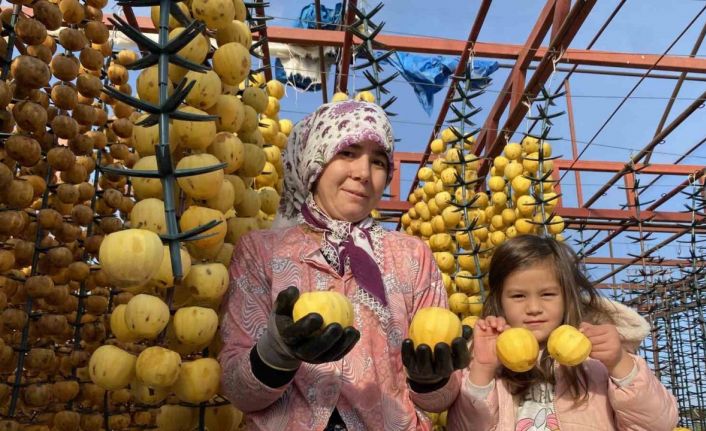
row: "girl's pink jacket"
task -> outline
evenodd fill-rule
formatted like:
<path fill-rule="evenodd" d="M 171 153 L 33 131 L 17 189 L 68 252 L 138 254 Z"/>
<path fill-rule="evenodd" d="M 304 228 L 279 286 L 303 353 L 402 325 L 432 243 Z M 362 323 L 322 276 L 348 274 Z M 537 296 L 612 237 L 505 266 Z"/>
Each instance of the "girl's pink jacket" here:
<path fill-rule="evenodd" d="M 562 379 L 561 370 L 557 368 L 557 384 L 555 390 L 555 409 L 560 429 L 570 431 L 670 431 L 677 425 L 678 415 L 676 400 L 655 376 L 642 357 L 633 356 L 638 368 L 637 376 L 625 387 L 620 387 L 610 380 L 606 367 L 598 361 L 590 359 L 583 364 L 589 377 L 589 400 L 583 404 L 575 405 L 567 390 L 566 381 Z M 469 392 L 469 382 L 466 370 L 458 399 L 448 412 L 448 430 L 489 431 L 515 431 L 515 406 L 511 394 L 501 380 L 496 379 L 494 388 L 484 400 L 475 399 Z"/>
<path fill-rule="evenodd" d="M 231 283 L 223 311 L 222 328 L 223 347 L 219 357 L 222 368 L 221 392 L 238 408 L 245 412 L 249 429 L 275 431 L 322 430 L 336 407 L 350 430 L 385 430 L 392 431 L 431 430 L 431 423 L 423 411 L 444 411 L 457 397 L 462 373 L 454 373 L 448 384 L 434 392 L 421 394 L 409 390 L 400 353 L 412 317 L 419 308 L 431 306 L 447 307 L 447 295 L 431 252 L 421 240 L 398 232 L 385 232 L 382 242 L 383 258 L 382 272 L 390 314 L 386 324 L 362 300 L 356 283 L 349 271 L 341 278 L 325 261 L 320 251 L 320 236 L 299 226 L 283 229 L 252 232 L 242 238 L 236 248 L 230 269 Z M 352 351 L 341 361 L 318 365 L 302 364 L 291 383 L 279 388 L 269 388 L 252 374 L 249 353 L 265 328 L 274 302 L 279 292 L 292 285 L 303 291 L 330 290 L 345 294 L 353 303 L 356 316 L 355 325 L 362 336 Z"/>

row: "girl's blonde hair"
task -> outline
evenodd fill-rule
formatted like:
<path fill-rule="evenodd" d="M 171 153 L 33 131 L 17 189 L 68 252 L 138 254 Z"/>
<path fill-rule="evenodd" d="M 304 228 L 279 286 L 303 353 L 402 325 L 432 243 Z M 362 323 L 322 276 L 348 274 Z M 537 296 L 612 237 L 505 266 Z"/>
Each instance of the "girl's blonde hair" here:
<path fill-rule="evenodd" d="M 491 260 L 489 272 L 489 292 L 484 304 L 482 316 L 501 316 L 506 317 L 501 302 L 504 283 L 508 276 L 516 271 L 526 269 L 537 264 L 553 266 L 555 276 L 561 287 L 564 306 L 563 324 L 578 327 L 584 317 L 599 311 L 599 296 L 594 286 L 580 269 L 578 257 L 569 246 L 552 238 L 533 235 L 523 235 L 508 240 L 496 249 Z M 554 362 L 544 349 L 538 366 L 529 372 L 515 373 L 503 367 L 499 376 L 506 381 L 512 394 L 521 398 L 525 396 L 533 384 L 540 382 L 549 382 L 555 385 L 554 370 Z M 574 400 L 586 400 L 588 395 L 587 376 L 582 367 L 570 367 L 560 366 L 560 370 L 567 378 L 569 389 Z"/>

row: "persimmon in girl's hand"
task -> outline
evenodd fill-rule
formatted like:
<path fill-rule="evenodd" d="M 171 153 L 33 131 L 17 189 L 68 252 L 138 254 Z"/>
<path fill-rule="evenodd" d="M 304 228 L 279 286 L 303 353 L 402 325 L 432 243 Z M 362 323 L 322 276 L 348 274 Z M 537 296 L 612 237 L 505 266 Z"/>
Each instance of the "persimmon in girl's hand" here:
<path fill-rule="evenodd" d="M 626 376 L 630 373 L 634 366 L 633 360 L 623 347 L 622 341 L 615 325 L 610 324 L 594 325 L 586 322 L 582 322 L 579 329 L 592 343 L 592 348 L 590 357 L 599 361 L 605 365 L 612 377 L 617 378 L 621 378 Z"/>

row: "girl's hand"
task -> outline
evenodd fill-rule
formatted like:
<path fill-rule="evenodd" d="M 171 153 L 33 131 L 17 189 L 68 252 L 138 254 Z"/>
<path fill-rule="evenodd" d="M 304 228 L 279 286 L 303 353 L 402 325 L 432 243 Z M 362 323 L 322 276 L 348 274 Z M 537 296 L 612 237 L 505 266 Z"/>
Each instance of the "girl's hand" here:
<path fill-rule="evenodd" d="M 471 363 L 470 372 L 471 382 L 479 386 L 485 386 L 494 378 L 495 372 L 500 365 L 496 350 L 496 342 L 500 333 L 511 328 L 503 317 L 489 316 L 484 319 L 479 319 L 474 326 L 473 335 L 473 358 Z"/>
<path fill-rule="evenodd" d="M 627 376 L 634 366 L 634 362 L 630 356 L 625 350 L 622 345 L 622 341 L 616 327 L 610 324 L 594 325 L 586 322 L 582 322 L 579 329 L 592 342 L 592 348 L 590 357 L 599 361 L 605 365 L 612 377 L 621 378 Z"/>

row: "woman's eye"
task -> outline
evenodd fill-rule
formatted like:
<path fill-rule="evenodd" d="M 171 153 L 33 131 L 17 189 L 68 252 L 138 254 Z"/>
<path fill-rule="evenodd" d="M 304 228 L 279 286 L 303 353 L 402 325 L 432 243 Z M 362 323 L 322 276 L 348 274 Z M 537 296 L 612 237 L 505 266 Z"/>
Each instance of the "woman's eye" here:
<path fill-rule="evenodd" d="M 385 160 L 374 160 L 373 163 L 377 166 L 387 169 L 387 161 Z"/>

